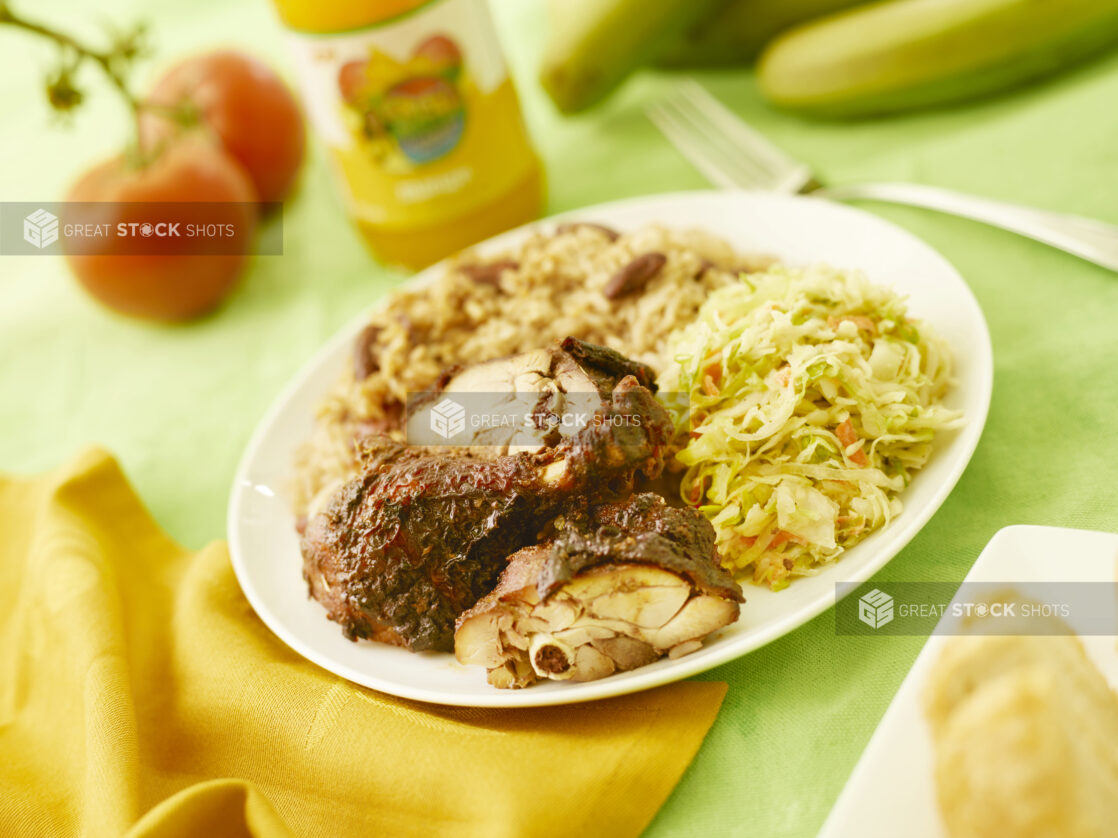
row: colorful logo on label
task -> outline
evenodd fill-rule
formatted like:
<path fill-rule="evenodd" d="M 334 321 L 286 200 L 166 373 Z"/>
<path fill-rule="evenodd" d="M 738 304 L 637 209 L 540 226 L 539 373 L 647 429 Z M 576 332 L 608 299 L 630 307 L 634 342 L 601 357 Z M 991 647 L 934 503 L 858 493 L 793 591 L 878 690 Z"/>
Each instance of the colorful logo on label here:
<path fill-rule="evenodd" d="M 379 164 L 395 169 L 431 162 L 448 154 L 459 143 L 465 126 L 466 112 L 463 90 L 469 83 L 463 70 L 461 53 L 454 41 L 444 35 L 436 35 L 421 42 L 407 61 L 401 63 L 374 49 L 366 60 L 349 61 L 340 68 L 338 79 L 339 88 L 348 111 L 357 118 L 354 134 L 367 141 Z"/>

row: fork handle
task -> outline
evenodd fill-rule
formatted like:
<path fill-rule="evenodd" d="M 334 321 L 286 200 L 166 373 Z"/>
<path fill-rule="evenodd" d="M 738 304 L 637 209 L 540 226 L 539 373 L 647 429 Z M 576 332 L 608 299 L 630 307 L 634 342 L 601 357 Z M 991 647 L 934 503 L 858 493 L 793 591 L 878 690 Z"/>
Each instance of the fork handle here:
<path fill-rule="evenodd" d="M 1046 244 L 1118 273 L 1118 226 L 1075 215 L 1056 213 L 969 195 L 931 186 L 897 183 L 872 183 L 846 186 L 828 187 L 816 190 L 812 194 L 838 200 L 867 199 L 927 208 L 989 224 Z"/>

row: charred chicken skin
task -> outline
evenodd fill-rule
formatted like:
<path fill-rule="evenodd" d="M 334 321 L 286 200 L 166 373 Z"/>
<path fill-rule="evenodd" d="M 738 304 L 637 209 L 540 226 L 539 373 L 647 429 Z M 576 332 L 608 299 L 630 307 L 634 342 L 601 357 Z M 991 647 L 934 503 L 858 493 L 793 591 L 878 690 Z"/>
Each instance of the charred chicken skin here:
<path fill-rule="evenodd" d="M 588 681 L 648 664 L 666 654 L 675 657 L 697 650 L 708 635 L 737 620 L 743 599 L 741 589 L 720 565 L 711 524 L 694 509 L 669 507 L 659 495 L 643 493 L 623 502 L 601 505 L 562 523 L 553 541 L 520 550 L 512 556 L 495 589 L 458 618 L 454 652 L 461 663 L 485 666 L 490 684 L 503 688 L 523 687 L 542 679 Z"/>
<path fill-rule="evenodd" d="M 302 541 L 304 573 L 310 592 L 350 639 L 366 638 L 418 650 L 453 651 L 455 619 L 494 587 L 511 553 L 538 542 L 549 522 L 571 509 L 630 494 L 638 472 L 653 478 L 661 472 L 672 431 L 669 417 L 653 396 L 651 370 L 609 350 L 568 339 L 542 357 L 533 352 L 530 364 L 542 383 L 562 391 L 562 375 L 578 370 L 593 384 L 597 404 L 592 419 L 574 434 L 546 439 L 534 450 L 487 458 L 465 457 L 455 449 L 410 448 L 380 436 L 364 440 L 364 473 L 339 489 L 323 510 L 309 520 Z M 513 370 L 529 362 L 519 356 L 504 361 Z"/>

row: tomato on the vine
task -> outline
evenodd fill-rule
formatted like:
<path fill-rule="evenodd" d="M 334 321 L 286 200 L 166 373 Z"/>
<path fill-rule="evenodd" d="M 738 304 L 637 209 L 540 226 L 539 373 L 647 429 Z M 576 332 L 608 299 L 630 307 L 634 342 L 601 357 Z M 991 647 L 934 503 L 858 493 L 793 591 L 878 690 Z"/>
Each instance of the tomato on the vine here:
<path fill-rule="evenodd" d="M 173 110 L 180 109 L 185 101 L 195 110 L 204 128 L 209 128 L 233 158 L 242 165 L 254 184 L 260 200 L 266 202 L 281 201 L 292 188 L 304 155 L 305 133 L 301 111 L 291 91 L 270 67 L 249 55 L 233 51 L 217 51 L 183 60 L 169 69 L 157 82 L 147 100 L 148 104 Z M 148 113 L 144 119 L 145 143 L 149 145 L 175 131 L 174 121 L 156 113 Z"/>
<path fill-rule="evenodd" d="M 128 154 L 112 158 L 87 171 L 68 192 L 65 223 L 96 223 L 115 233 L 121 223 L 136 231 L 159 222 L 200 225 L 229 232 L 229 237 L 216 252 L 213 237 L 202 235 L 142 239 L 114 236 L 91 240 L 86 248 L 71 243 L 65 255 L 80 283 L 98 300 L 122 314 L 171 322 L 196 317 L 215 308 L 234 285 L 249 254 L 257 222 L 256 192 L 246 173 L 219 145 L 194 133 L 170 139 L 151 160 L 138 164 Z"/>

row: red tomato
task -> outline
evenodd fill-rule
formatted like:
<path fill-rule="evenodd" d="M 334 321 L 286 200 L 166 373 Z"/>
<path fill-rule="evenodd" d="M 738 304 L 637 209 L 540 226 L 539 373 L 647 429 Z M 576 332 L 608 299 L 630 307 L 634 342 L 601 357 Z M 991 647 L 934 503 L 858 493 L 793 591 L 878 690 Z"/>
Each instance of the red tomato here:
<path fill-rule="evenodd" d="M 184 229 L 187 223 L 230 225 L 236 238 L 222 254 L 214 254 L 213 238 L 83 238 L 84 247 L 68 244 L 66 257 L 81 284 L 97 299 L 118 312 L 138 317 L 168 321 L 183 320 L 206 313 L 218 305 L 235 283 L 247 258 L 257 221 L 256 193 L 245 171 L 213 142 L 195 133 L 172 140 L 157 158 L 141 169 L 122 156 L 107 160 L 85 173 L 65 197 L 68 202 L 91 202 L 69 206 L 63 215 L 65 224 L 107 224 L 114 232 L 119 224 L 153 224 L 178 221 Z M 182 202 L 171 212 L 150 205 L 154 203 Z M 135 252 L 142 244 L 143 254 Z"/>
<path fill-rule="evenodd" d="M 171 68 L 156 84 L 148 100 L 155 104 L 174 107 L 187 99 L 197 107 L 204 123 L 214 132 L 231 156 L 239 162 L 250 176 L 261 201 L 280 201 L 290 192 L 303 159 L 305 140 L 303 119 L 295 98 L 275 72 L 257 59 L 235 51 L 218 51 L 185 60 Z M 149 113 L 144 119 L 146 143 L 164 137 L 174 129 L 166 119 Z"/>

